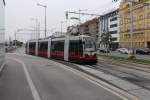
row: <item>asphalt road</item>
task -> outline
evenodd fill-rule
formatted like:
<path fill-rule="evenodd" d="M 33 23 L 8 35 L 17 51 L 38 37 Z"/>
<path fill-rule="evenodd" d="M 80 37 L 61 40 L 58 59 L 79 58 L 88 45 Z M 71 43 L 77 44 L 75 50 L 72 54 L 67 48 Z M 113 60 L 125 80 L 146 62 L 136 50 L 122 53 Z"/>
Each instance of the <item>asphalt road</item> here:
<path fill-rule="evenodd" d="M 119 97 L 112 93 L 84 78 L 79 75 L 68 70 L 62 66 L 49 60 L 42 58 L 27 56 L 23 55 L 7 54 L 6 61 L 6 65 L 3 71 L 0 76 L 0 100 L 121 100 Z"/>

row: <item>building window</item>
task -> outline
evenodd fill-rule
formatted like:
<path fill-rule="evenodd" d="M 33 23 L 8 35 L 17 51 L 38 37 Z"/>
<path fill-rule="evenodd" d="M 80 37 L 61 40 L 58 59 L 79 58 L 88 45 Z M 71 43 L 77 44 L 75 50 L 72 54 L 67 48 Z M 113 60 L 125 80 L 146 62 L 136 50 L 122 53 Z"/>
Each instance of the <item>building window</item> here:
<path fill-rule="evenodd" d="M 113 41 L 117 41 L 117 38 L 115 37 L 110 39 Z"/>
<path fill-rule="evenodd" d="M 117 30 L 115 31 L 110 31 L 110 34 L 117 34 Z"/>
<path fill-rule="evenodd" d="M 117 24 L 114 24 L 110 25 L 110 29 L 111 28 L 117 27 Z"/>
<path fill-rule="evenodd" d="M 136 17 L 133 17 L 133 21 L 136 21 Z"/>
<path fill-rule="evenodd" d="M 147 16 L 149 19 L 150 17 L 150 11 Z"/>
<path fill-rule="evenodd" d="M 122 25 L 123 24 L 123 20 L 120 20 L 120 24 Z"/>
<path fill-rule="evenodd" d="M 141 21 L 143 19 L 143 15 L 140 15 L 139 18 Z"/>
<path fill-rule="evenodd" d="M 115 18 L 110 19 L 110 22 L 118 20 L 117 19 L 117 17 L 113 17 Z"/>
<path fill-rule="evenodd" d="M 150 28 L 150 23 L 148 23 L 147 26 L 147 28 Z"/>
<path fill-rule="evenodd" d="M 149 8 L 147 9 L 150 9 L 150 5 L 146 6 Z"/>

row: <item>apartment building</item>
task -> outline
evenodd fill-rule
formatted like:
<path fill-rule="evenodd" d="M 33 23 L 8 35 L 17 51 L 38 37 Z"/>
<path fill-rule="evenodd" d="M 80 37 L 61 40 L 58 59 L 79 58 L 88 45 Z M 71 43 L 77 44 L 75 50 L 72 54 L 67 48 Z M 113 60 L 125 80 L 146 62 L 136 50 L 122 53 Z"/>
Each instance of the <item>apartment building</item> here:
<path fill-rule="evenodd" d="M 131 14 L 132 12 L 133 16 L 133 36 L 132 34 L 133 38 L 132 39 L 133 43 L 133 47 L 136 48 L 150 48 L 150 0 L 134 0 L 136 1 L 132 3 L 133 5 Z M 131 40 L 130 29 L 131 21 L 129 15 L 130 15 L 129 2 L 126 0 L 122 0 L 120 6 L 119 14 L 120 20 L 120 45 L 121 47 L 130 48 Z"/>
<path fill-rule="evenodd" d="M 88 35 L 94 38 L 94 39 L 97 43 L 98 45 L 98 40 L 99 26 L 99 19 L 101 18 L 97 17 L 95 18 L 94 18 L 90 20 L 86 21 L 86 22 L 81 24 L 79 30 L 80 30 L 80 34 L 84 35 Z"/>
<path fill-rule="evenodd" d="M 100 23 L 99 27 L 100 25 L 99 31 L 100 29 L 99 34 L 99 40 L 98 38 L 99 42 L 99 46 L 102 48 L 104 48 L 104 44 L 101 43 L 101 37 L 103 33 L 107 33 L 107 31 L 110 35 L 111 33 L 111 38 L 112 42 L 110 46 L 112 50 L 113 49 L 114 50 L 118 48 L 119 46 L 119 20 L 118 16 L 119 10 L 117 7 L 117 9 L 113 9 L 109 11 L 102 15 L 101 16 L 99 22 L 100 20 L 99 25 Z"/>

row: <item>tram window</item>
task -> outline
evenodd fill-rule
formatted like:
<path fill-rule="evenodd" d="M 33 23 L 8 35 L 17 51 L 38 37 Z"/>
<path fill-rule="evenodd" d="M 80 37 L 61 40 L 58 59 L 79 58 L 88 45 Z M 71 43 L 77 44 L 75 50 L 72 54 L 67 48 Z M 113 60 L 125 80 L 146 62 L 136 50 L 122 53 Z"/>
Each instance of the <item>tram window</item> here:
<path fill-rule="evenodd" d="M 54 52 L 64 52 L 64 41 L 53 41 L 52 44 L 51 51 Z"/>
<path fill-rule="evenodd" d="M 43 42 L 39 43 L 39 50 L 47 50 L 48 48 L 48 42 Z"/>
<path fill-rule="evenodd" d="M 32 50 L 35 50 L 36 43 L 34 42 L 29 44 L 29 48 Z"/>
<path fill-rule="evenodd" d="M 83 52 L 82 41 L 74 40 L 76 41 L 72 40 L 74 41 L 70 41 L 69 46 L 69 54 L 83 54 Z"/>

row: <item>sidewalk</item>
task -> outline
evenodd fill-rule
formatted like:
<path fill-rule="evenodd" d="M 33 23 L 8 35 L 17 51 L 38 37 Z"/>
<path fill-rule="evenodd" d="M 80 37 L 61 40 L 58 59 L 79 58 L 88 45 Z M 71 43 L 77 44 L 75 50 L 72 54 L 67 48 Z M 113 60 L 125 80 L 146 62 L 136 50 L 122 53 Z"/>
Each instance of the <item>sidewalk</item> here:
<path fill-rule="evenodd" d="M 150 100 L 150 91 L 143 89 L 143 88 L 129 82 L 116 77 L 105 73 L 100 71 L 98 71 L 94 69 L 84 66 L 80 65 L 76 65 L 86 72 L 91 74 L 110 83 L 111 84 L 118 87 L 119 88 L 129 93 L 130 94 L 134 95 L 141 99 L 142 100 Z"/>

